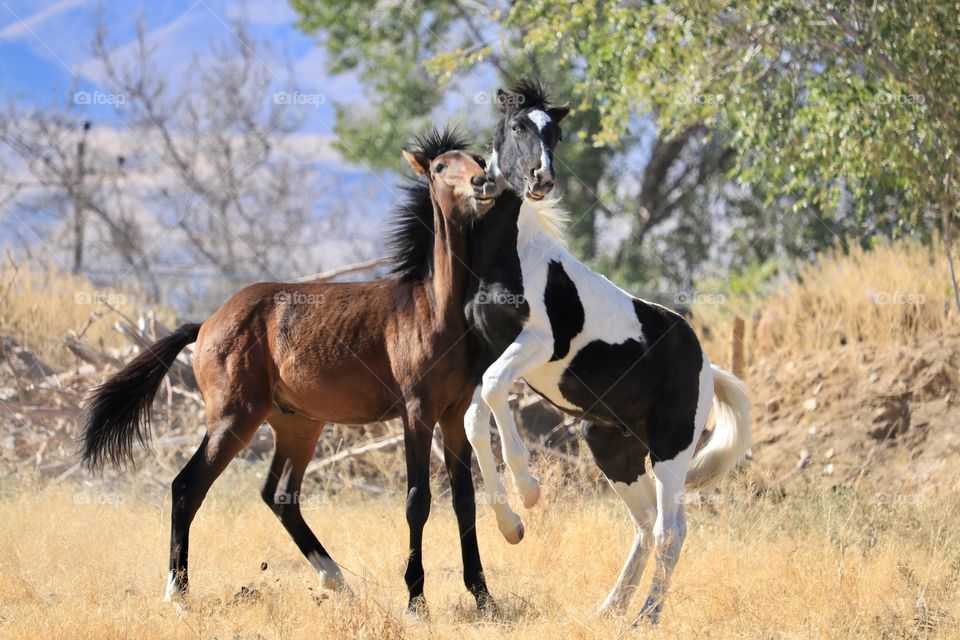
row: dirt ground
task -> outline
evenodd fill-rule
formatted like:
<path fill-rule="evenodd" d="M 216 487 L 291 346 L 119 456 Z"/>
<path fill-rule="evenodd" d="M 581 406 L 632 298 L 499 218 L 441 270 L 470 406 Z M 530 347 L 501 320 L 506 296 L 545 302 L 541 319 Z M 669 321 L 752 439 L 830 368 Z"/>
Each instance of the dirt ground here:
<path fill-rule="evenodd" d="M 817 351 L 776 358 L 762 358 L 748 371 L 747 378 L 754 405 L 753 463 L 786 483 L 798 476 L 822 476 L 829 485 L 862 485 L 865 479 L 888 490 L 926 491 L 952 479 L 960 459 L 960 335 L 947 337 L 931 337 L 910 345 L 881 345 L 861 344 L 840 345 L 828 351 Z"/>

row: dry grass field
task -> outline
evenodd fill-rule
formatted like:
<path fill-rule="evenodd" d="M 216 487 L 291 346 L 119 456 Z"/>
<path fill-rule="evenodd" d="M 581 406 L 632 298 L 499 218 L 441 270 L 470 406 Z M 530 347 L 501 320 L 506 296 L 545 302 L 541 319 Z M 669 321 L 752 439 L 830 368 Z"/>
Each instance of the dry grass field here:
<path fill-rule="evenodd" d="M 478 617 L 462 584 L 455 521 L 440 477 L 434 479 L 433 512 L 424 537 L 430 619 L 415 622 L 404 615 L 405 593 L 402 577 L 406 539 L 402 492 L 375 498 L 348 491 L 324 498 L 318 493 L 304 496 L 307 520 L 345 569 L 355 597 L 319 597 L 311 569 L 259 498 L 257 489 L 264 466 L 230 469 L 212 491 L 194 523 L 191 550 L 192 595 L 185 609 L 161 602 L 168 540 L 168 497 L 161 488 L 92 482 L 62 486 L 21 476 L 4 478 L 0 512 L 0 638 L 487 638 L 617 638 L 622 637 L 709 638 L 960 638 L 956 596 L 960 582 L 960 510 L 953 493 L 893 494 L 831 490 L 813 484 L 788 491 L 762 489 L 766 480 L 745 472 L 717 492 L 690 499 L 690 531 L 660 628 L 632 628 L 628 619 L 597 618 L 592 614 L 616 576 L 633 535 L 624 508 L 598 483 L 568 484 L 549 468 L 539 469 L 546 479 L 543 503 L 526 514 L 527 537 L 518 547 L 505 544 L 487 510 L 481 506 L 478 528 L 487 576 L 501 609 L 498 617 Z"/>
<path fill-rule="evenodd" d="M 342 564 L 355 597 L 320 594 L 312 570 L 259 496 L 270 441 L 260 440 L 217 482 L 194 522 L 190 558 L 192 594 L 183 609 L 162 602 L 169 535 L 169 483 L 202 434 L 202 409 L 189 392 L 163 393 L 157 404 L 157 454 L 143 456 L 137 473 L 91 477 L 75 466 L 76 412 L 87 389 L 113 370 L 81 363 L 63 346 L 62 336 L 78 336 L 120 360 L 130 357 L 130 344 L 109 327 L 118 316 L 104 302 L 133 318 L 143 312 L 136 295 L 92 289 L 89 283 L 65 274 L 8 266 L 0 269 L 0 330 L 51 366 L 57 374 L 31 378 L 7 355 L 0 373 L 0 638 L 523 638 L 960 638 L 960 506 L 957 502 L 960 404 L 960 345 L 938 249 L 904 243 L 826 255 L 768 294 L 731 294 L 722 305 L 695 305 L 694 320 L 711 360 L 727 365 L 732 313 L 747 318 L 747 383 L 756 406 L 753 457 L 720 491 L 688 497 L 689 533 L 659 628 L 631 627 L 632 619 L 595 618 L 594 612 L 615 580 L 633 537 L 626 511 L 576 444 L 559 460 L 541 453 L 534 459 L 545 488 L 539 506 L 523 514 L 527 536 L 518 547 L 505 544 L 486 505 L 478 505 L 480 549 L 500 615 L 480 617 L 462 584 L 458 534 L 443 474 L 433 478 L 434 500 L 424 542 L 429 620 L 408 619 L 403 574 L 407 544 L 402 450 L 386 448 L 343 460 L 312 474 L 303 500 L 306 518 L 335 559 Z M 382 436 L 389 426 L 371 429 L 330 428 L 321 441 L 318 457 Z M 172 313 L 160 310 L 157 316 L 172 326 Z M 637 612 L 644 592 L 630 606 Z"/>

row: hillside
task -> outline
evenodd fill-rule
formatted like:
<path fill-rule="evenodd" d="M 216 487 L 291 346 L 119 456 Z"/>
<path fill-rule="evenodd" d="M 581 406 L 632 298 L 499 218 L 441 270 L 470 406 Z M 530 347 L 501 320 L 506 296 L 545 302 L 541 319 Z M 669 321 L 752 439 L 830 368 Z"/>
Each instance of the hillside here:
<path fill-rule="evenodd" d="M 816 264 L 801 265 L 794 278 L 770 286 L 767 292 L 729 295 L 722 306 L 694 306 L 694 323 L 712 360 L 728 367 L 732 316 L 746 317 L 745 377 L 754 405 L 754 445 L 746 465 L 770 483 L 823 482 L 828 486 L 849 485 L 887 492 L 929 490 L 955 482 L 948 471 L 960 462 L 960 416 L 957 367 L 960 362 L 960 333 L 945 312 L 950 306 L 937 257 L 939 249 L 905 244 L 822 255 Z M 118 291 L 96 292 L 87 283 L 67 274 L 8 268 L 2 277 L 7 302 L 0 323 L 4 347 L 0 371 L 3 459 L 16 468 L 37 468 L 54 475 L 77 472 L 75 454 L 76 422 L 83 397 L 135 352 L 137 344 L 161 334 L 176 321 L 169 310 L 146 311 L 136 295 Z M 393 451 L 401 443 L 394 424 L 363 428 L 329 428 L 318 449 L 318 456 L 338 456 L 334 465 L 317 464 L 318 478 L 362 476 L 363 482 L 386 489 L 403 478 L 403 468 Z M 203 408 L 185 370 L 157 402 L 155 433 L 161 444 L 157 454 L 145 454 L 140 468 L 160 481 L 189 454 L 203 432 Z M 518 384 L 515 406 L 534 453 L 583 466 L 574 420 L 561 416 Z M 245 456 L 255 460 L 272 448 L 266 428 Z M 351 447 L 374 442 L 370 453 L 353 456 Z"/>

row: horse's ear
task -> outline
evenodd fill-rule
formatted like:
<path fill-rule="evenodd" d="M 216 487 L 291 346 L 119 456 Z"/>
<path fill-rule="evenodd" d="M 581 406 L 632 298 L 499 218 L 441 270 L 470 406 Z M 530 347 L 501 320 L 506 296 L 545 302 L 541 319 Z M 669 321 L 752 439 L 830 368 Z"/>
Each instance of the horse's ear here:
<path fill-rule="evenodd" d="M 425 175 L 428 171 L 430 162 L 426 155 L 424 154 L 403 149 L 402 154 L 403 158 L 408 162 L 415 172 L 419 175 Z"/>
<path fill-rule="evenodd" d="M 569 102 L 563 105 L 547 109 L 547 113 L 553 121 L 558 123 L 564 119 L 568 114 L 570 110 L 570 106 Z"/>
<path fill-rule="evenodd" d="M 486 165 L 486 160 L 482 156 L 475 154 L 470 154 L 473 159 L 477 162 L 482 169 L 486 170 L 487 166 Z"/>
<path fill-rule="evenodd" d="M 504 114 L 511 110 L 515 103 L 514 96 L 498 87 L 495 98 L 499 111 Z"/>

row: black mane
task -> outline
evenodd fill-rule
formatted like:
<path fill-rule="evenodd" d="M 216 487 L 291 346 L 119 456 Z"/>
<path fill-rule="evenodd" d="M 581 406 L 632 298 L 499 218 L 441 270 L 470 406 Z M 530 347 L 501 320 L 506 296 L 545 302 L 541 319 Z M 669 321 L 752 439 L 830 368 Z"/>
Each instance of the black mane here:
<path fill-rule="evenodd" d="M 545 85 L 537 78 L 522 78 L 512 85 L 508 91 L 518 96 L 522 96 L 523 100 L 518 105 L 518 109 L 526 109 L 531 108 L 544 110 L 548 108 L 550 97 L 549 92 Z"/>
<path fill-rule="evenodd" d="M 404 281 L 425 279 L 432 273 L 433 265 L 434 226 L 433 209 L 428 185 L 420 180 L 412 180 L 400 187 L 405 193 L 404 198 L 394 207 L 386 237 L 387 261 L 390 267 L 390 273 Z M 415 139 L 414 151 L 424 154 L 431 160 L 449 151 L 468 149 L 468 143 L 456 129 L 433 130 L 426 135 Z"/>

